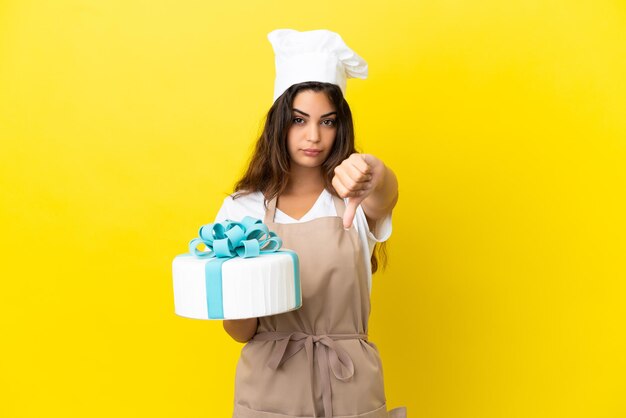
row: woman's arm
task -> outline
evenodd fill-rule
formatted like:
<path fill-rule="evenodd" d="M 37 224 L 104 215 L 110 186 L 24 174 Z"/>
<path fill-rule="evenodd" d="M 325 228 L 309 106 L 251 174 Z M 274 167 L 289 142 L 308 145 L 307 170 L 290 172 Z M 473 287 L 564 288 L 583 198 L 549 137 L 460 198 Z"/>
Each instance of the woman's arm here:
<path fill-rule="evenodd" d="M 380 175 L 379 180 L 371 192 L 361 203 L 362 208 L 366 215 L 371 230 L 373 231 L 373 225 L 379 220 L 385 217 L 395 206 L 399 196 L 397 179 L 394 172 L 381 161 L 377 159 L 379 164 L 378 166 L 374 166 L 372 170 L 380 170 Z"/>
<path fill-rule="evenodd" d="M 234 339 L 239 342 L 244 343 L 248 341 L 253 337 L 256 332 L 258 324 L 258 318 L 251 318 L 232 320 L 223 320 L 223 326 L 226 332 Z"/>

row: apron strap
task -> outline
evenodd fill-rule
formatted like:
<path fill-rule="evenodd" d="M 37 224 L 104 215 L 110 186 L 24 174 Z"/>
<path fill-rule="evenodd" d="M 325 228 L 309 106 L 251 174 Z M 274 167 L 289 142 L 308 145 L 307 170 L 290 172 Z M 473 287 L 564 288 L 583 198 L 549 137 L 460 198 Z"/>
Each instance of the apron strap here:
<path fill-rule="evenodd" d="M 268 206 L 265 212 L 264 223 L 267 225 L 271 224 L 269 223 L 274 223 L 275 215 L 277 200 L 277 196 L 275 196 L 268 202 Z"/>
<path fill-rule="evenodd" d="M 341 198 L 332 194 L 331 194 L 335 206 L 336 212 L 338 217 L 343 218 L 346 206 L 345 201 Z"/>

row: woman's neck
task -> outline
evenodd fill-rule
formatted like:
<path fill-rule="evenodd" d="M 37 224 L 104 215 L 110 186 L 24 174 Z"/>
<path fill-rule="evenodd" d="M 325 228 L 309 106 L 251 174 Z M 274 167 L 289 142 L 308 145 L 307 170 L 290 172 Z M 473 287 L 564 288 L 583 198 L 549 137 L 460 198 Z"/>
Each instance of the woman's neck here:
<path fill-rule="evenodd" d="M 309 167 L 292 166 L 289 181 L 285 190 L 285 194 L 294 195 L 317 194 L 321 193 L 325 186 L 322 174 L 320 167 L 309 168 Z"/>

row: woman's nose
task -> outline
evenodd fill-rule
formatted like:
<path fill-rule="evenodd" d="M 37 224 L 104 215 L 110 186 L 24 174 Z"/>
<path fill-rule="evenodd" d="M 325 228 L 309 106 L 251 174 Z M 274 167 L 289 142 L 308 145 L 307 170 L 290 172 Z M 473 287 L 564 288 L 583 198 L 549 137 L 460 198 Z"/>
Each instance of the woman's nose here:
<path fill-rule="evenodd" d="M 311 124 L 311 126 L 309 130 L 308 131 L 308 141 L 313 142 L 318 142 L 321 140 L 320 129 L 319 131 L 319 126 L 315 124 Z"/>

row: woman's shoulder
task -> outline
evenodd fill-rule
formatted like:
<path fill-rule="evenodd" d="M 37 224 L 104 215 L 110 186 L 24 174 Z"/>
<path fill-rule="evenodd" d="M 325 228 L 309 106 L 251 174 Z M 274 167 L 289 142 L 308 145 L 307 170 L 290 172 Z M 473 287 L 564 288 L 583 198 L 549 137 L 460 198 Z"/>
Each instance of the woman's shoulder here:
<path fill-rule="evenodd" d="M 262 191 L 250 191 L 252 192 L 244 191 L 238 191 L 228 195 L 224 198 L 224 202 L 230 204 L 247 204 L 252 203 L 259 204 L 259 203 L 263 204 L 264 198 Z"/>
<path fill-rule="evenodd" d="M 265 213 L 264 196 L 261 191 L 247 192 L 238 192 L 240 191 L 228 195 L 224 198 L 220 209 L 216 218 L 216 223 L 228 219 L 237 221 L 246 216 L 250 216 L 262 219 Z"/>

